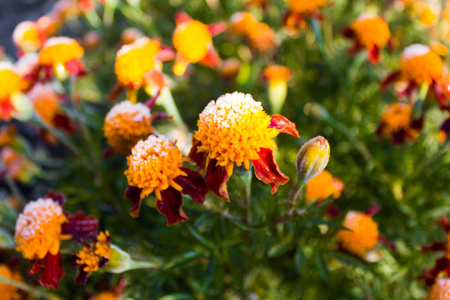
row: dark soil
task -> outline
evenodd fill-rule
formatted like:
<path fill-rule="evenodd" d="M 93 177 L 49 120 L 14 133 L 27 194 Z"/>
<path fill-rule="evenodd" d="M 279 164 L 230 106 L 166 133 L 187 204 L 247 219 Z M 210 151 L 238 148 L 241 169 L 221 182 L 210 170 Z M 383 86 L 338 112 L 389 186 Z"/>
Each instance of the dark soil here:
<path fill-rule="evenodd" d="M 0 43 L 5 49 L 7 54 L 14 57 L 16 51 L 12 41 L 12 34 L 16 25 L 22 21 L 29 20 L 35 20 L 44 14 L 50 11 L 52 6 L 57 0 L 0 0 Z"/>

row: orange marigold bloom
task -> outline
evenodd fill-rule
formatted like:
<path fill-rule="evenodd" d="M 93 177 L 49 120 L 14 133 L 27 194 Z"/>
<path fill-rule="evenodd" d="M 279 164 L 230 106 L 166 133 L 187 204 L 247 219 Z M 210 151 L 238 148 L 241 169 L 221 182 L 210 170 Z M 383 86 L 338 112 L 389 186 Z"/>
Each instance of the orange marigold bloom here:
<path fill-rule="evenodd" d="M 328 171 L 324 170 L 307 182 L 306 187 L 306 191 L 307 193 L 306 198 L 308 202 L 310 202 L 316 199 L 320 202 L 326 199 L 333 194 L 333 198 L 339 198 L 343 189 L 344 189 L 344 184 L 339 179 L 335 178 Z"/>
<path fill-rule="evenodd" d="M 15 241 L 17 245 L 16 249 L 23 254 L 24 257 L 29 260 L 42 259 L 49 253 L 55 255 L 59 253 L 60 243 L 61 239 L 69 238 L 61 233 L 61 227 L 63 223 L 69 221 L 64 214 L 61 206 L 53 200 L 49 198 L 41 198 L 37 200 L 29 202 L 25 207 L 23 211 L 18 217 L 15 228 Z"/>
<path fill-rule="evenodd" d="M 161 51 L 161 47 L 158 41 L 143 37 L 130 44 L 125 45 L 121 47 L 116 56 L 115 68 L 115 72 L 120 85 L 124 87 L 133 89 L 140 88 L 144 83 L 144 75 L 151 70 L 156 69 L 161 69 L 162 65 L 156 59 L 156 55 Z"/>
<path fill-rule="evenodd" d="M 278 65 L 272 65 L 266 68 L 265 67 L 263 74 L 264 78 L 270 82 L 274 82 L 273 83 L 281 81 L 286 82 L 292 77 L 292 72 L 290 68 L 284 66 Z"/>
<path fill-rule="evenodd" d="M 13 40 L 15 44 L 20 50 L 24 52 L 35 51 L 42 47 L 43 41 L 43 37 L 40 32 L 37 22 L 25 21 L 18 24 L 15 29 L 13 33 Z"/>
<path fill-rule="evenodd" d="M 259 22 L 256 19 L 251 13 L 247 12 L 237 12 L 232 15 L 230 19 L 231 26 L 230 27 L 231 32 L 236 35 L 241 36 L 247 36 L 251 30 L 258 25 Z"/>
<path fill-rule="evenodd" d="M 182 155 L 177 146 L 172 142 L 163 137 L 149 136 L 147 140 L 138 142 L 133 148 L 131 155 L 127 158 L 128 170 L 124 172 L 130 186 L 135 186 L 142 189 L 141 197 L 145 197 L 154 191 L 158 200 L 162 200 L 161 191 L 165 190 L 171 187 L 181 192 L 182 187 L 173 180 L 179 176 L 187 176 L 180 168 L 184 160 Z"/>
<path fill-rule="evenodd" d="M 15 126 L 11 123 L 8 124 L 8 125 L 0 127 L 0 148 L 6 146 L 11 145 L 16 138 L 17 136 L 17 130 Z"/>
<path fill-rule="evenodd" d="M 6 170 L 8 174 L 12 179 L 21 181 L 22 182 L 29 182 L 32 178 L 39 170 L 37 166 L 33 162 L 29 160 L 24 156 L 16 152 L 8 147 L 6 147 L 0 150 L 0 160 Z"/>
<path fill-rule="evenodd" d="M 20 92 L 21 86 L 21 79 L 10 63 L 6 62 L 0 62 L 0 119 L 7 121 L 10 120 L 15 109 L 11 101 L 11 96 Z"/>
<path fill-rule="evenodd" d="M 272 50 L 275 45 L 275 32 L 270 26 L 265 23 L 258 23 L 255 27 L 250 30 L 248 35 L 252 46 L 259 51 L 264 53 Z"/>
<path fill-rule="evenodd" d="M 431 84 L 433 80 L 438 81 L 442 77 L 443 69 L 443 63 L 441 58 L 427 46 L 418 44 L 415 44 L 404 49 L 399 66 L 404 78 L 413 81 L 419 85 L 424 82 Z"/>
<path fill-rule="evenodd" d="M 272 113 L 280 113 L 283 105 L 285 101 L 287 94 L 287 81 L 291 79 L 292 73 L 291 69 L 287 67 L 278 65 L 272 65 L 264 69 L 263 77 L 268 83 L 269 100 L 271 105 Z"/>
<path fill-rule="evenodd" d="M 123 101 L 112 108 L 106 116 L 104 126 L 104 134 L 111 148 L 118 153 L 128 154 L 134 145 L 140 140 L 145 139 L 154 131 L 151 122 L 152 122 L 152 118 L 150 110 L 147 106 L 141 103 L 132 104 L 130 101 Z"/>
<path fill-rule="evenodd" d="M 123 45 L 130 44 L 136 41 L 143 36 L 139 29 L 135 28 L 128 28 L 124 30 L 121 35 L 121 41 Z"/>
<path fill-rule="evenodd" d="M 359 212 L 351 211 L 347 213 L 343 225 L 350 230 L 339 230 L 337 234 L 337 238 L 340 245 L 343 249 L 356 255 L 364 257 L 366 253 L 374 248 L 379 239 L 378 225 L 373 220 L 371 216 Z"/>
<path fill-rule="evenodd" d="M 210 189 L 218 195 L 229 200 L 226 188 L 226 183 L 233 172 L 234 164 L 243 165 L 249 170 L 251 160 L 255 168 L 255 175 L 265 183 L 270 183 L 272 187 L 272 194 L 278 190 L 278 183 L 285 184 L 289 178 L 281 172 L 275 162 L 272 151 L 278 147 L 273 140 L 280 132 L 286 132 L 298 137 L 295 125 L 280 115 L 270 116 L 265 113 L 260 102 L 256 102 L 251 95 L 236 92 L 232 94 L 225 94 L 215 101 L 211 101 L 202 112 L 197 123 L 198 128 L 193 138 L 193 145 L 190 156 L 200 167 L 204 167 L 206 158 L 207 171 L 205 177 Z"/>
<path fill-rule="evenodd" d="M 108 292 L 102 292 L 95 296 L 89 299 L 94 300 L 118 300 L 119 298 L 119 297 L 116 293 L 107 291 Z"/>
<path fill-rule="evenodd" d="M 387 22 L 382 18 L 378 16 L 369 14 L 363 14 L 356 19 L 344 33 L 347 36 L 354 38 L 354 45 L 350 52 L 352 54 L 359 50 L 361 47 L 365 47 L 368 52 L 370 62 L 375 63 L 379 61 L 379 55 L 380 49 L 387 45 L 391 35 Z"/>
<path fill-rule="evenodd" d="M 17 287 L 10 285 L 6 283 L 0 283 L 0 292 L 1 290 L 0 299 L 3 300 L 18 300 L 22 299 L 21 295 L 18 292 L 19 289 Z M 19 273 L 12 270 L 6 265 L 4 264 L 0 264 L 0 276 L 1 276 L 7 279 L 17 282 L 23 282 L 23 278 L 22 277 Z"/>
<path fill-rule="evenodd" d="M 436 281 L 436 282 L 432 287 L 429 294 L 428 300 L 450 300 L 450 279 L 448 278 L 441 278 Z"/>
<path fill-rule="evenodd" d="M 413 120 L 412 109 L 410 105 L 403 103 L 393 103 L 386 108 L 381 115 L 380 124 L 377 131 L 378 136 L 385 135 L 392 139 L 394 143 L 402 143 L 408 140 L 413 141 L 417 138 L 419 130 L 422 128 L 423 119 Z"/>
<path fill-rule="evenodd" d="M 306 13 L 310 14 L 314 12 L 316 10 L 322 7 L 328 6 L 328 2 L 325 0 L 307 0 L 309 1 L 301 0 L 288 0 L 288 2 L 289 10 L 296 13 Z"/>

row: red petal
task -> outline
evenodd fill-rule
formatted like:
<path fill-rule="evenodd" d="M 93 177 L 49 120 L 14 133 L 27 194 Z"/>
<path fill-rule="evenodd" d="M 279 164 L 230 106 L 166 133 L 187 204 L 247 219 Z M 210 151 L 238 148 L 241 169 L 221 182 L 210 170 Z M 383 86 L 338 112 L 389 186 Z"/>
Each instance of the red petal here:
<path fill-rule="evenodd" d="M 393 242 L 389 240 L 385 237 L 381 235 L 379 237 L 379 242 L 383 244 L 389 248 L 393 251 L 396 251 L 396 246 Z"/>
<path fill-rule="evenodd" d="M 182 187 L 182 193 L 189 195 L 192 199 L 194 203 L 201 204 L 205 201 L 205 196 L 208 192 L 208 188 L 205 181 L 202 176 L 198 173 L 188 168 L 182 167 L 180 169 L 188 175 L 186 176 L 178 176 L 174 181 Z"/>
<path fill-rule="evenodd" d="M 220 61 L 220 58 L 216 51 L 215 52 L 214 48 L 210 47 L 206 55 L 200 62 L 202 64 L 208 66 L 212 68 L 216 68 L 218 65 Z"/>
<path fill-rule="evenodd" d="M 164 47 L 155 57 L 155 59 L 164 62 L 169 61 L 174 59 L 175 55 L 174 50 L 168 47 Z"/>
<path fill-rule="evenodd" d="M 9 97 L 4 99 L 0 99 L 0 120 L 8 121 L 12 118 L 12 114 L 15 110 L 15 109 Z"/>
<path fill-rule="evenodd" d="M 283 185 L 289 181 L 289 177 L 282 173 L 277 164 L 275 158 L 273 154 L 273 150 L 265 148 L 261 148 L 259 152 L 258 152 L 260 159 L 252 161 L 255 169 L 255 174 L 257 178 L 267 184 L 269 183 L 273 189 L 271 191 L 273 195 L 278 189 L 278 185 L 281 184 Z"/>
<path fill-rule="evenodd" d="M 374 46 L 372 49 L 368 50 L 368 54 L 369 62 L 372 64 L 378 63 L 380 59 L 380 48 L 378 46 Z"/>
<path fill-rule="evenodd" d="M 329 207 L 327 211 L 327 215 L 328 215 L 332 218 L 336 218 L 337 216 L 341 214 L 341 210 L 332 202 Z"/>
<path fill-rule="evenodd" d="M 353 29 L 350 27 L 346 27 L 342 32 L 343 36 L 347 38 L 353 39 L 355 35 L 354 33 L 355 33 Z"/>
<path fill-rule="evenodd" d="M 421 247 L 422 251 L 425 252 L 433 252 L 446 251 L 447 247 L 447 243 L 445 242 L 435 242 L 429 245 L 425 245 Z"/>
<path fill-rule="evenodd" d="M 66 199 L 63 193 L 61 192 L 56 192 L 58 193 L 51 191 L 53 190 L 48 190 L 48 191 L 45 197 L 47 198 L 51 198 L 53 201 L 57 203 L 61 206 L 62 206 L 66 203 Z"/>
<path fill-rule="evenodd" d="M 381 83 L 381 88 L 383 92 L 385 90 L 387 86 L 401 78 L 401 73 L 400 71 L 396 71 L 396 72 L 389 74 Z"/>
<path fill-rule="evenodd" d="M 64 276 L 64 271 L 62 267 L 62 261 L 60 251 L 58 254 L 54 255 L 49 252 L 42 260 L 35 261 L 31 262 L 30 268 L 28 273 L 31 276 L 35 275 L 38 271 L 42 269 L 42 271 L 39 277 L 39 281 L 41 285 L 47 288 L 52 289 L 57 289 L 59 280 Z"/>
<path fill-rule="evenodd" d="M 80 59 L 75 59 L 65 63 L 65 66 L 69 74 L 76 76 L 81 76 L 86 74 L 84 67 Z"/>
<path fill-rule="evenodd" d="M 142 201 L 142 200 L 140 196 L 142 189 L 137 187 L 128 186 L 125 192 L 125 198 L 131 201 L 132 205 L 130 209 L 130 214 L 133 218 L 137 218 L 139 216 L 140 208 Z"/>
<path fill-rule="evenodd" d="M 171 187 L 161 192 L 162 201 L 156 201 L 156 206 L 159 212 L 165 216 L 167 220 L 167 225 L 170 226 L 176 224 L 180 222 L 184 222 L 188 220 L 188 218 L 182 209 L 183 199 L 181 192 L 178 191 Z"/>
<path fill-rule="evenodd" d="M 356 40 L 355 39 L 353 46 L 348 51 L 349 55 L 353 56 L 354 55 L 356 54 L 363 49 L 363 45 L 361 44 Z"/>
<path fill-rule="evenodd" d="M 443 257 L 439 259 L 438 259 L 433 269 L 427 272 L 425 277 L 426 279 L 426 284 L 430 286 L 433 285 L 437 277 L 441 274 L 441 272 L 448 270 L 450 267 L 450 261 L 447 257 Z"/>
<path fill-rule="evenodd" d="M 89 273 L 84 271 L 83 272 L 83 268 L 87 265 L 81 265 L 80 264 L 79 269 L 74 281 L 76 285 L 85 285 L 87 281 L 88 276 L 89 278 Z"/>
<path fill-rule="evenodd" d="M 55 126 L 63 130 L 69 134 L 72 135 L 76 132 L 76 128 L 74 124 L 68 116 L 64 114 L 59 114 L 59 113 L 55 115 L 53 121 Z"/>
<path fill-rule="evenodd" d="M 225 199 L 228 202 L 230 202 L 226 184 L 229 178 L 225 167 L 220 166 L 216 166 L 217 160 L 211 160 L 208 165 L 206 171 L 205 175 L 205 179 L 208 189 L 218 196 Z"/>
<path fill-rule="evenodd" d="M 83 243 L 89 240 L 95 239 L 98 233 L 98 229 L 99 223 L 98 218 L 91 216 L 85 216 L 83 212 L 81 210 L 75 214 L 71 214 L 67 215 L 68 223 L 62 223 L 62 233 L 71 235 L 73 240 L 80 243 Z"/>
<path fill-rule="evenodd" d="M 450 223 L 447 217 L 445 216 L 443 216 L 440 220 L 436 222 L 438 224 L 444 229 L 445 233 L 449 233 L 450 231 Z"/>
<path fill-rule="evenodd" d="M 123 90 L 123 87 L 121 85 L 117 84 L 113 87 L 113 88 L 111 92 L 107 95 L 107 97 L 110 101 L 114 101 L 117 100 L 117 99 Z"/>
<path fill-rule="evenodd" d="M 145 103 L 146 106 L 150 109 L 154 106 L 161 93 L 161 89 L 159 89 L 157 93 L 151 98 L 147 101 Z"/>
<path fill-rule="evenodd" d="M 182 23 L 188 22 L 192 20 L 192 18 L 183 11 L 180 11 L 175 14 L 175 21 L 177 25 L 181 24 Z"/>
<path fill-rule="evenodd" d="M 381 206 L 379 205 L 371 205 L 365 212 L 365 214 L 369 216 L 373 216 L 381 210 Z"/>
<path fill-rule="evenodd" d="M 298 138 L 300 138 L 299 134 L 294 123 L 290 121 L 285 117 L 281 115 L 272 115 L 271 118 L 271 123 L 268 128 L 275 128 L 279 130 L 281 132 L 289 134 Z"/>
<path fill-rule="evenodd" d="M 188 156 L 192 161 L 196 163 L 200 170 L 204 169 L 205 168 L 206 152 L 198 152 L 198 147 L 201 146 L 201 142 L 192 137 L 192 146 Z"/>
<path fill-rule="evenodd" d="M 227 24 L 224 22 L 220 22 L 216 23 L 208 25 L 208 29 L 210 33 L 213 37 L 223 32 L 227 29 Z"/>

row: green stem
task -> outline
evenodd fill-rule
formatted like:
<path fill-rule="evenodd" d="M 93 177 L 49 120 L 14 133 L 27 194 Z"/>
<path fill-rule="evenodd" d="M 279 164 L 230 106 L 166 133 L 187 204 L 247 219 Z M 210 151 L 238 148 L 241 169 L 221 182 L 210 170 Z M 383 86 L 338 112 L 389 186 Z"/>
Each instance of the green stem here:
<path fill-rule="evenodd" d="M 305 187 L 306 182 L 303 180 L 299 181 L 298 180 L 292 189 L 288 198 L 288 216 L 292 216 L 297 206 L 298 199 L 301 197 L 303 190 L 304 185 Z"/>
<path fill-rule="evenodd" d="M 44 128 L 54 136 L 56 137 L 59 142 L 65 146 L 76 155 L 80 155 L 80 151 L 77 146 L 70 141 L 64 134 L 54 128 L 50 126 L 38 119 L 35 119 L 31 121 L 33 122 Z"/>
<path fill-rule="evenodd" d="M 323 39 L 319 23 L 314 17 L 311 21 L 311 27 L 316 39 L 319 50 L 322 54 L 326 62 L 330 68 L 332 72 L 336 74 L 338 73 L 338 68 L 337 70 L 336 65 L 333 59 L 330 55 L 328 51 L 325 46 L 324 39 Z"/>
<path fill-rule="evenodd" d="M 187 139 L 188 133 L 187 128 L 180 114 L 169 88 L 163 88 L 159 97 L 158 96 L 157 104 L 162 105 L 168 114 L 173 117 L 174 120 L 176 124 L 182 131 Z"/>
<path fill-rule="evenodd" d="M 21 290 L 26 291 L 30 294 L 31 298 L 39 297 L 52 300 L 62 300 L 62 298 L 50 293 L 41 291 L 40 289 L 35 288 L 23 283 L 11 280 L 0 275 L 0 283 L 6 284 L 9 285 L 16 287 Z"/>
<path fill-rule="evenodd" d="M 20 191 L 19 187 L 17 185 L 13 179 L 7 174 L 4 177 L 5 180 L 8 186 L 12 192 L 16 197 L 22 206 L 24 206 L 26 202 L 24 197 Z"/>

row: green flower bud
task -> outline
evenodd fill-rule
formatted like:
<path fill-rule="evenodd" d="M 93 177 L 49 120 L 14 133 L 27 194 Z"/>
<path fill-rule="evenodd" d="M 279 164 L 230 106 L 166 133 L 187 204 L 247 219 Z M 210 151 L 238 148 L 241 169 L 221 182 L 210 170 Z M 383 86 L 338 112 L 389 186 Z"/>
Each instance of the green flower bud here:
<path fill-rule="evenodd" d="M 321 136 L 319 136 L 310 140 L 302 146 L 298 154 L 296 164 L 298 175 L 298 181 L 305 183 L 323 171 L 327 165 L 330 155 L 330 148 L 329 144 L 327 140 Z"/>
<path fill-rule="evenodd" d="M 158 265 L 152 262 L 146 261 L 134 261 L 129 254 L 121 249 L 117 246 L 111 243 L 111 254 L 108 262 L 103 269 L 108 272 L 113 273 L 122 273 L 129 270 L 146 268 L 149 269 L 154 269 L 158 268 Z"/>

